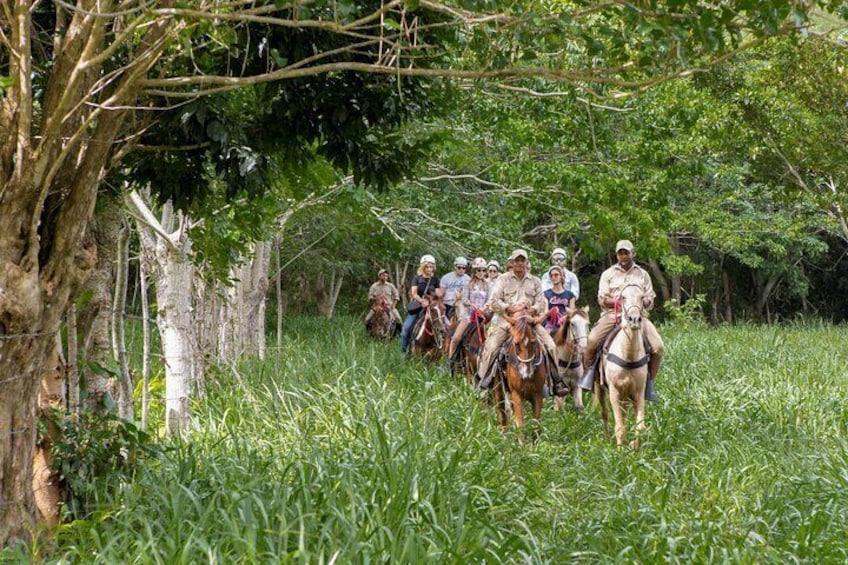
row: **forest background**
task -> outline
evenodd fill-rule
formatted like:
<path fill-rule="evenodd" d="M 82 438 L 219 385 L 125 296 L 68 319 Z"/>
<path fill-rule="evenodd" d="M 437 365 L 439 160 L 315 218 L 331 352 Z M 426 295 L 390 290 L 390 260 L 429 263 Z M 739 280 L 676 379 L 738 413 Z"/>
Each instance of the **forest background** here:
<path fill-rule="evenodd" d="M 407 282 L 421 253 L 434 253 L 444 273 L 458 254 L 503 260 L 513 246 L 531 248 L 538 269 L 553 247 L 565 247 L 584 288 L 581 302 L 591 304 L 598 274 L 611 262 L 610 249 L 618 238 L 632 239 L 662 298 L 657 316 L 703 317 L 712 322 L 775 322 L 803 316 L 842 321 L 845 315 L 846 181 L 848 123 L 844 7 L 841 2 L 793 3 L 760 1 L 713 7 L 694 2 L 516 4 L 499 11 L 486 5 L 450 6 L 432 2 L 260 4 L 237 10 L 229 6 L 131 6 L 124 12 L 87 5 L 4 3 L 0 59 L 3 141 L 0 151 L 0 207 L 2 382 L 0 430 L 0 532 L 4 541 L 30 538 L 37 514 L 35 496 L 27 484 L 35 458 L 49 457 L 67 412 L 112 411 L 147 428 L 152 347 L 159 343 L 164 379 L 163 432 L 177 437 L 191 429 L 191 401 L 203 396 L 207 372 L 249 356 L 267 357 L 269 335 L 280 345 L 288 312 L 363 313 L 365 289 L 380 267 L 391 267 L 394 281 Z M 123 326 L 131 315 L 143 320 L 142 366 L 131 364 Z M 41 392 L 41 432 L 35 419 Z"/>

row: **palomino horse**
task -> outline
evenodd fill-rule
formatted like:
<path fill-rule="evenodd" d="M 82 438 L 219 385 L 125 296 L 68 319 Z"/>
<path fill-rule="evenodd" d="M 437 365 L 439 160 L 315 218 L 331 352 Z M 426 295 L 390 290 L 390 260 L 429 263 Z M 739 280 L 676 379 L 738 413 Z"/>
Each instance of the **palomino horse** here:
<path fill-rule="evenodd" d="M 395 334 L 396 324 L 385 296 L 381 296 L 372 308 L 373 315 L 370 321 L 369 333 L 372 338 L 379 339 L 389 339 Z"/>
<path fill-rule="evenodd" d="M 505 431 L 508 421 L 506 401 L 510 398 L 517 428 L 524 426 L 524 401 L 530 401 L 532 405 L 532 412 L 535 428 L 533 435 L 534 440 L 538 437 L 544 396 L 544 389 L 547 378 L 547 354 L 535 331 L 535 325 L 531 317 L 523 315 L 516 318 L 504 317 L 510 324 L 509 336 L 505 345 L 506 353 L 506 365 L 500 373 L 500 382 L 496 382 L 493 391 L 500 425 Z M 523 437 L 519 436 L 519 441 L 523 442 Z"/>
<path fill-rule="evenodd" d="M 573 398 L 575 408 L 579 411 L 583 412 L 582 390 L 577 384 L 583 373 L 582 356 L 587 343 L 589 323 L 589 307 L 569 308 L 564 318 L 562 318 L 553 336 L 554 341 L 557 347 L 558 371 L 559 375 L 568 386 Z M 555 397 L 554 404 L 556 410 L 560 410 L 564 403 L 563 397 Z"/>
<path fill-rule="evenodd" d="M 487 317 L 485 313 L 477 308 L 473 308 L 470 317 L 470 322 L 466 329 L 458 346 L 459 350 L 457 354 L 456 366 L 462 367 L 464 373 L 469 384 L 473 385 L 477 382 L 478 362 L 486 337 L 486 331 Z M 450 370 L 454 371 L 454 365 L 452 365 Z"/>
<path fill-rule="evenodd" d="M 601 416 L 606 433 L 609 433 L 608 409 L 604 398 L 608 392 L 614 418 L 616 442 L 618 446 L 624 446 L 626 437 L 626 405 L 628 401 L 634 406 L 636 417 L 636 436 L 629 444 L 635 449 L 639 448 L 639 435 L 645 428 L 645 392 L 648 370 L 648 355 L 646 351 L 642 329 L 642 308 L 643 292 L 641 288 L 635 285 L 627 285 L 621 289 L 619 300 L 620 321 L 604 345 L 601 366 L 601 384 L 597 378 L 595 384 L 595 391 L 601 406 Z"/>
<path fill-rule="evenodd" d="M 410 348 L 411 355 L 420 356 L 431 362 L 437 361 L 442 356 L 445 329 L 444 312 L 444 306 L 441 300 L 435 297 L 430 297 L 428 306 L 424 308 L 411 331 Z"/>

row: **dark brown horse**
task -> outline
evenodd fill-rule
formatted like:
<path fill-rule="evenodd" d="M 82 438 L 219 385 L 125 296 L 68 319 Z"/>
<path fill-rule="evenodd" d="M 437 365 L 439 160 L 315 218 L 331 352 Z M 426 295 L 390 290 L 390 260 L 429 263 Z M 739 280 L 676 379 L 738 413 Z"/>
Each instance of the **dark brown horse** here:
<path fill-rule="evenodd" d="M 467 381 L 472 385 L 476 384 L 477 380 L 478 362 L 486 337 L 486 325 L 489 319 L 484 312 L 477 308 L 473 308 L 470 317 L 470 322 L 466 329 L 458 346 L 457 358 L 455 366 L 462 369 L 462 373 L 465 374 Z M 454 371 L 454 365 L 452 365 L 450 370 Z"/>
<path fill-rule="evenodd" d="M 522 315 L 515 318 L 503 317 L 510 323 L 509 336 L 505 344 L 506 354 L 506 365 L 500 373 L 501 377 L 494 387 L 494 397 L 498 412 L 499 423 L 504 430 L 508 425 L 507 398 L 511 399 L 511 404 L 515 419 L 516 427 L 520 429 L 524 424 L 524 402 L 531 401 L 533 418 L 535 425 L 533 436 L 534 440 L 538 437 L 544 396 L 544 389 L 547 378 L 547 356 L 543 345 L 536 335 L 535 324 L 531 317 Z M 519 435 L 519 441 L 523 442 L 523 437 Z"/>
<path fill-rule="evenodd" d="M 410 334 L 410 351 L 412 356 L 420 356 L 431 363 L 441 359 L 445 337 L 444 306 L 440 298 L 430 296 L 428 306 L 424 307 Z"/>
<path fill-rule="evenodd" d="M 389 339 L 395 334 L 396 324 L 385 296 L 381 296 L 372 307 L 372 315 L 368 329 L 370 336 L 375 339 Z"/>

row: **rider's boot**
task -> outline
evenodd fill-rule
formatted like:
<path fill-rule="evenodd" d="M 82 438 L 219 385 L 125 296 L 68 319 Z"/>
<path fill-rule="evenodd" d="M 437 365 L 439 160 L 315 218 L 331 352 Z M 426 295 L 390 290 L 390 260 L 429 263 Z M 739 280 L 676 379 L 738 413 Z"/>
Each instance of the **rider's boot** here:
<path fill-rule="evenodd" d="M 595 376 L 599 362 L 599 356 L 596 355 L 583 374 L 581 378 L 578 382 L 578 387 L 585 390 L 592 391 L 594 388 L 594 384 Z"/>
<path fill-rule="evenodd" d="M 658 402 L 658 396 L 655 390 L 655 379 L 659 369 L 661 358 L 653 354 L 650 359 L 648 366 L 648 378 L 646 382 L 645 399 L 649 402 Z"/>

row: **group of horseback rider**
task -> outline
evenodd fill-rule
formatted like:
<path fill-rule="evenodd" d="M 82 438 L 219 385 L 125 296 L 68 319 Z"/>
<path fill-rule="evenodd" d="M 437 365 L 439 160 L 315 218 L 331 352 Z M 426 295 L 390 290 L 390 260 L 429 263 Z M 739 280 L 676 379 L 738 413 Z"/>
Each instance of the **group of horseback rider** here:
<path fill-rule="evenodd" d="M 531 274 L 528 253 L 522 249 L 515 249 L 509 257 L 506 272 L 501 272 L 500 263 L 478 257 L 470 263 L 473 275 L 467 274 L 469 263 L 463 256 L 454 261 L 454 270 L 441 277 L 436 276 L 436 258 L 428 254 L 421 257 L 417 273 L 411 284 L 408 314 L 402 324 L 401 347 L 405 355 L 409 350 L 411 331 L 421 313 L 435 296 L 445 304 L 445 318 L 450 321 L 456 309 L 457 324 L 452 335 L 448 356 L 453 361 L 458 351 L 459 343 L 473 317 L 483 313 L 491 320 L 478 364 L 478 387 L 485 391 L 493 385 L 495 362 L 509 331 L 508 317 L 529 316 L 535 325 L 536 336 L 546 351 L 555 394 L 560 397 L 568 393 L 566 385 L 557 375 L 557 352 L 550 332 L 556 329 L 554 322 L 562 318 L 568 309 L 573 309 L 580 294 L 579 281 L 576 274 L 564 267 L 568 255 L 562 248 L 555 248 L 551 255 L 551 265 L 541 279 Z M 616 262 L 601 275 L 597 297 L 602 313 L 589 334 L 583 357 L 584 375 L 578 384 L 581 388 L 592 390 L 599 357 L 598 351 L 616 324 L 620 291 L 626 286 L 637 285 L 643 292 L 643 307 L 646 312 L 652 309 L 655 295 L 649 273 L 634 262 L 635 250 L 630 240 L 619 240 L 616 245 Z M 643 321 L 644 333 L 650 352 L 645 398 L 651 402 L 657 399 L 654 384 L 664 353 L 663 341 L 647 316 Z M 381 300 L 387 304 L 393 321 L 401 323 L 396 307 L 400 297 L 396 287 L 388 281 L 388 271 L 380 269 L 377 280 L 369 290 L 369 301 L 372 305 Z M 365 320 L 370 324 L 373 309 Z"/>

